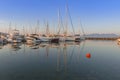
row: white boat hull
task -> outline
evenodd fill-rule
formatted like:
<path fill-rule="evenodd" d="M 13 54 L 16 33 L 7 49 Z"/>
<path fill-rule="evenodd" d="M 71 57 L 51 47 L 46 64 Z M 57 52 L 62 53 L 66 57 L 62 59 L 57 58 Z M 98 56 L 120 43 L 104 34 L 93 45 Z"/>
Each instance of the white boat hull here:
<path fill-rule="evenodd" d="M 40 40 L 34 40 L 36 39 L 32 40 L 26 40 L 26 43 L 31 44 L 35 44 L 40 42 Z"/>
<path fill-rule="evenodd" d="M 19 39 L 12 40 L 14 39 L 7 39 L 8 42 L 13 43 L 19 43 L 23 41 Z"/>
<path fill-rule="evenodd" d="M 50 40 L 50 38 L 48 37 L 40 37 L 41 42 L 49 42 Z"/>
<path fill-rule="evenodd" d="M 75 37 L 67 37 L 66 36 L 65 41 L 75 41 Z"/>

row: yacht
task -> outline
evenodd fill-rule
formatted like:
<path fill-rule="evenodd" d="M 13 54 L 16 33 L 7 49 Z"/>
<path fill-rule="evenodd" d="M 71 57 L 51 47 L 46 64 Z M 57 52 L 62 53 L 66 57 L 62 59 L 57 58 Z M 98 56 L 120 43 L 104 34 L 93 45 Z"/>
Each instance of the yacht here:
<path fill-rule="evenodd" d="M 30 44 L 34 44 L 39 43 L 42 41 L 38 38 L 40 37 L 36 34 L 31 34 L 27 36 L 26 37 L 26 43 Z"/>
<path fill-rule="evenodd" d="M 0 33 L 0 43 L 6 44 L 7 42 L 7 33 Z"/>
<path fill-rule="evenodd" d="M 75 41 L 75 36 L 67 36 L 66 38 L 65 36 L 65 41 Z"/>
<path fill-rule="evenodd" d="M 38 38 L 42 41 L 40 42 L 49 42 L 50 41 L 50 37 L 45 35 L 42 35 Z"/>
<path fill-rule="evenodd" d="M 50 42 L 53 43 L 59 43 L 59 38 L 58 37 L 54 37 L 50 39 Z"/>
<path fill-rule="evenodd" d="M 22 39 L 19 33 L 19 30 L 13 29 L 15 30 L 11 30 L 13 31 L 8 35 L 8 37 L 7 41 L 10 42 L 14 43 L 18 43 L 22 42 Z"/>

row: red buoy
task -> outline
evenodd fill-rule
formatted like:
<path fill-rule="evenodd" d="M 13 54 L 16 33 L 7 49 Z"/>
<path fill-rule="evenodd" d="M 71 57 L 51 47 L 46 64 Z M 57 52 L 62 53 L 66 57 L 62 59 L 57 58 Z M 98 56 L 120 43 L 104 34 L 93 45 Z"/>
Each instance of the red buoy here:
<path fill-rule="evenodd" d="M 86 56 L 86 58 L 91 58 L 91 54 L 89 53 L 87 53 Z"/>

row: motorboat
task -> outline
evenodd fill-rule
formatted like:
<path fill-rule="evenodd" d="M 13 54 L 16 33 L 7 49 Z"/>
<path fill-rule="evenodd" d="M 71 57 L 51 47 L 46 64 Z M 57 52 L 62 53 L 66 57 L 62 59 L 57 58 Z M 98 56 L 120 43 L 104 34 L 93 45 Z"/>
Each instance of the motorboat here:
<path fill-rule="evenodd" d="M 18 43 L 22 42 L 22 39 L 19 33 L 19 30 L 14 29 L 8 36 L 7 41 L 13 43 Z"/>
<path fill-rule="evenodd" d="M 41 41 L 38 36 L 37 34 L 29 34 L 31 35 L 26 36 L 26 43 L 30 44 L 34 44 L 42 42 Z"/>

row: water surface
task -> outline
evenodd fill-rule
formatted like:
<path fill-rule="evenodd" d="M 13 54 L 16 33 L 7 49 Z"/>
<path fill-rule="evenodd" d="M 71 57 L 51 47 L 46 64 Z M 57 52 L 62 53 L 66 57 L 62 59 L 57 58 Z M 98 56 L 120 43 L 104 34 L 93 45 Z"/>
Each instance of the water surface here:
<path fill-rule="evenodd" d="M 0 80 L 120 80 L 120 45 L 118 45 L 116 41 L 93 41 L 87 40 L 89 41 L 84 41 L 79 43 L 69 42 L 65 43 L 55 44 L 42 43 L 38 45 L 33 44 L 35 45 L 21 44 L 12 44 L 0 45 Z M 91 54 L 91 57 L 86 57 L 87 52 Z"/>

